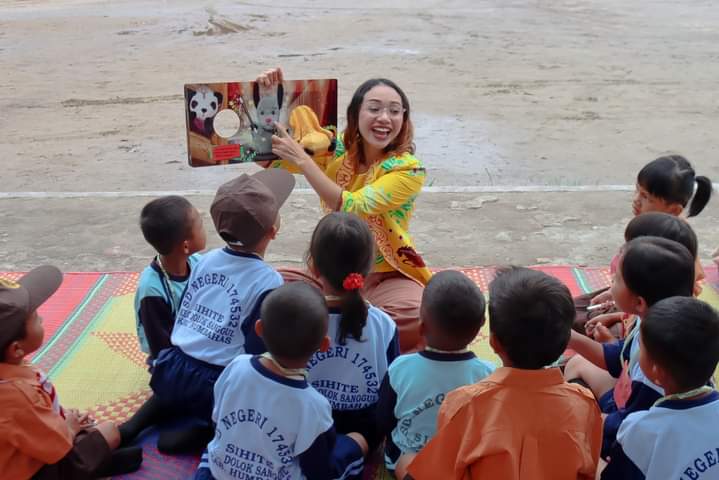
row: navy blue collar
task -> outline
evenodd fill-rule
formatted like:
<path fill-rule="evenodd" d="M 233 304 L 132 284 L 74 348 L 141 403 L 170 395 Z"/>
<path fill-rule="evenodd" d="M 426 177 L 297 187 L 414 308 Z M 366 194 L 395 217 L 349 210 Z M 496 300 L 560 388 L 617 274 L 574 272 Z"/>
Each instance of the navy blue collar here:
<path fill-rule="evenodd" d="M 656 406 L 677 410 L 681 410 L 688 409 L 708 404 L 713 402 L 719 400 L 719 393 L 715 390 L 708 394 L 699 398 L 690 400 L 667 400 L 660 403 Z"/>
<path fill-rule="evenodd" d="M 421 356 L 428 359 L 438 361 L 463 361 L 472 359 L 477 357 L 472 351 L 461 353 L 444 353 L 428 351 L 420 351 L 419 354 Z"/>
<path fill-rule="evenodd" d="M 225 246 L 223 249 L 224 252 L 231 255 L 241 257 L 256 259 L 262 261 L 264 261 L 261 257 L 256 254 L 252 253 L 242 252 L 229 248 L 231 247 Z"/>
<path fill-rule="evenodd" d="M 258 373 L 271 380 L 284 385 L 295 388 L 303 389 L 309 386 L 306 380 L 298 380 L 285 377 L 277 374 L 271 371 L 262 365 L 260 361 L 260 356 L 253 356 L 250 360 L 251 364 Z"/>

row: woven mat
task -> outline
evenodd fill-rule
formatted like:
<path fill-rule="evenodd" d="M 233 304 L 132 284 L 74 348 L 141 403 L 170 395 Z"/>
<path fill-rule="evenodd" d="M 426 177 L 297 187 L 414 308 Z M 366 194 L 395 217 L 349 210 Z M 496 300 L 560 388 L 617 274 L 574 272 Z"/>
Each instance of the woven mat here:
<path fill-rule="evenodd" d="M 67 273 L 58 293 L 41 307 L 40 312 L 44 319 L 45 341 L 32 360 L 50 375 L 65 406 L 91 411 L 98 419 L 120 422 L 129 417 L 149 395 L 148 375 L 135 333 L 133 307 L 133 299 L 139 273 Z M 156 436 L 150 435 L 143 438 L 144 460 L 141 470 L 131 475 L 116 478 L 159 480 L 191 478 L 199 459 L 195 456 L 164 456 L 155 449 Z M 565 283 L 575 295 L 597 289 L 608 284 L 610 280 L 607 268 L 577 268 L 569 266 L 541 266 L 540 270 L 555 276 Z M 707 269 L 707 280 L 701 298 L 719 308 L 719 276 L 714 265 Z M 477 267 L 462 269 L 485 293 L 494 274 L 494 268 Z M 498 363 L 498 359 L 488 346 L 486 326 L 471 346 L 479 357 Z M 370 461 L 365 471 L 365 480 L 389 479 L 378 456 Z M 21 275 L 16 272 L 0 272 L 0 276 L 15 279 Z"/>

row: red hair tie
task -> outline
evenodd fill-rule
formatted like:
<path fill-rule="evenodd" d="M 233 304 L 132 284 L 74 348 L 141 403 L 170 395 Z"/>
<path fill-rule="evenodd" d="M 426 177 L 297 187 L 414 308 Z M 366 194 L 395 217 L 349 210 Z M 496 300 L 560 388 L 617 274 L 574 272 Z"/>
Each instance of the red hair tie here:
<path fill-rule="evenodd" d="M 344 290 L 349 291 L 360 289 L 364 286 L 364 279 L 362 275 L 358 273 L 349 273 L 343 281 L 343 286 Z"/>

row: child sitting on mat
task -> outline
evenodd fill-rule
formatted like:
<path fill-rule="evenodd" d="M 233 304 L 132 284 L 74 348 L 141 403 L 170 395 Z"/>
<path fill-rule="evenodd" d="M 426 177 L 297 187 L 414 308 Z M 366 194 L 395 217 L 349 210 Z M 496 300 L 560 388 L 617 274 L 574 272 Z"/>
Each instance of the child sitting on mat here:
<path fill-rule="evenodd" d="M 261 353 L 266 351 L 261 339 L 255 334 L 253 326 L 259 315 L 261 304 L 266 295 L 283 283 L 282 277 L 263 259 L 266 249 L 278 232 L 280 219 L 279 210 L 294 187 L 294 178 L 287 172 L 275 169 L 238 177 L 220 186 L 211 205 L 210 211 L 216 230 L 228 246 L 205 253 L 190 274 L 171 335 L 171 347 L 163 350 L 155 361 L 150 383 L 154 396 L 122 427 L 123 442 L 146 427 L 174 417 L 193 418 L 195 422 L 175 431 L 161 432 L 157 447 L 165 453 L 178 453 L 197 450 L 206 446 L 214 431 L 210 424 L 213 400 L 212 387 L 225 366 L 241 353 Z"/>
<path fill-rule="evenodd" d="M 658 158 L 650 162 L 641 169 L 636 180 L 636 190 L 632 206 L 634 216 L 650 212 L 661 212 L 676 216 L 691 217 L 698 215 L 706 206 L 712 194 L 712 184 L 710 179 L 704 176 L 697 176 L 692 166 L 682 155 L 666 155 Z M 574 329 L 583 334 L 585 322 L 596 315 L 614 310 L 611 295 L 607 287 L 575 298 L 577 309 L 577 318 Z M 610 265 L 612 276 L 616 270 L 619 254 L 616 254 Z M 615 321 L 622 317 L 623 313 L 614 311 L 607 320 Z M 703 279 L 704 275 L 700 263 L 697 278 Z M 588 305 L 594 308 L 590 313 L 587 309 Z"/>
<path fill-rule="evenodd" d="M 582 387 L 565 383 L 559 368 L 544 368 L 557 360 L 567 345 L 574 316 L 574 307 L 569 289 L 555 278 L 541 272 L 524 268 L 512 268 L 498 274 L 489 289 L 489 320 L 490 344 L 502 361 L 504 366 L 477 384 L 460 388 L 448 394 L 439 411 L 436 436 L 416 455 L 409 465 L 409 477 L 420 480 L 535 479 L 570 480 L 595 478 L 601 439 L 601 416 L 591 393 Z M 404 465 L 397 465 L 397 473 L 403 471 Z"/>
<path fill-rule="evenodd" d="M 446 270 L 434 275 L 423 292 L 420 314 L 420 328 L 427 345 L 423 351 L 398 357 L 390 366 L 381 386 L 377 414 L 378 431 L 387 436 L 385 447 L 385 462 L 388 470 L 395 470 L 396 464 L 403 461 L 400 456 L 419 452 L 435 434 L 437 414 L 446 394 L 459 387 L 472 384 L 486 377 L 495 370 L 495 366 L 477 358 L 468 346 L 476 337 L 485 320 L 486 303 L 483 294 L 474 282 L 458 271 Z"/>
<path fill-rule="evenodd" d="M 382 437 L 377 430 L 374 416 L 379 396 L 379 387 L 388 367 L 399 354 L 398 332 L 395 322 L 383 311 L 366 303 L 361 293 L 364 280 L 371 270 L 374 259 L 374 239 L 366 222 L 353 214 L 334 212 L 321 219 L 313 233 L 309 250 L 308 261 L 311 272 L 319 279 L 328 303 L 330 314 L 328 332 L 331 347 L 325 352 L 318 352 L 311 356 L 307 365 L 310 383 L 329 400 L 337 430 L 341 433 L 359 432 L 366 438 L 371 452 L 381 443 Z"/>
<path fill-rule="evenodd" d="M 630 413 L 647 409 L 664 394 L 662 387 L 652 382 L 644 373 L 639 362 L 641 347 L 638 331 L 641 320 L 637 317 L 633 328 L 624 340 L 602 344 L 573 331 L 568 346 L 590 362 L 617 378 L 626 370 L 630 384 L 629 394 L 623 407 L 617 405 L 614 399 L 615 381 L 605 375 L 596 375 L 594 370 L 577 369 L 570 361 L 565 370 L 565 376 L 569 381 L 580 379 L 590 387 L 606 416 L 603 429 L 604 433 L 602 457 L 606 458 L 615 440 L 620 424 Z M 621 311 L 642 317 L 652 305 L 662 299 L 674 296 L 692 297 L 694 282 L 694 259 L 690 251 L 679 243 L 665 238 L 644 236 L 635 239 L 626 244 L 613 281 L 612 295 Z"/>
<path fill-rule="evenodd" d="M 37 480 L 53 479 L 82 480 L 132 472 L 138 469 L 142 461 L 142 450 L 138 447 L 118 449 L 120 437 L 117 427 L 110 421 L 97 423 L 87 414 L 81 414 L 75 409 L 63 409 L 53 386 L 45 375 L 24 358 L 41 347 L 44 334 L 42 319 L 36 311 L 60 286 L 63 274 L 54 266 L 41 266 L 26 274 L 16 282 L 0 278 L 0 432 L 0 475 L 3 479 L 24 480 L 31 478 Z"/>
<path fill-rule="evenodd" d="M 137 332 L 142 352 L 148 353 L 148 363 L 151 367 L 160 351 L 171 346 L 170 337 L 182 296 L 190 274 L 199 257 L 196 253 L 204 249 L 206 244 L 206 237 L 201 217 L 196 208 L 184 197 L 172 195 L 155 199 L 144 206 L 140 216 L 140 228 L 145 239 L 158 253 L 147 268 L 140 275 L 134 302 Z"/>
<path fill-rule="evenodd" d="M 715 429 L 719 411 L 719 394 L 708 385 L 719 361 L 719 314 L 708 305 L 696 299 L 684 297 L 672 297 L 658 302 L 651 307 L 641 324 L 640 333 L 642 345 L 639 362 L 643 370 L 651 381 L 664 387 L 665 395 L 648 410 L 630 414 L 622 423 L 615 442 L 609 454 L 611 460 L 601 476 L 601 480 L 630 479 L 700 479 L 719 478 L 719 430 Z"/>
<path fill-rule="evenodd" d="M 696 235 L 691 226 L 683 218 L 660 212 L 651 212 L 638 215 L 631 220 L 626 227 L 624 237 L 626 242 L 642 236 L 656 236 L 679 242 L 691 252 L 695 259 L 695 280 L 694 293 L 696 297 L 701 291 L 701 283 L 704 278 L 704 273 L 702 269 L 698 255 L 698 243 Z M 618 338 L 623 338 L 628 330 L 623 323 L 628 315 L 622 312 L 622 317 L 618 317 L 612 314 L 598 316 L 588 321 L 585 327 L 588 336 L 603 343 L 618 340 L 609 330 L 612 326 L 617 324 L 621 327 Z"/>
<path fill-rule="evenodd" d="M 261 308 L 261 318 L 255 325 L 256 333 L 263 338 L 268 352 L 261 356 L 239 355 L 228 365 L 215 383 L 214 392 L 215 402 L 212 417 L 216 427 L 215 436 L 202 458 L 195 479 L 212 479 L 225 480 L 240 478 L 306 479 L 321 480 L 353 478 L 362 471 L 363 458 L 367 451 L 366 443 L 360 434 L 338 435 L 335 431 L 329 401 L 308 384 L 306 367 L 308 360 L 318 350 L 328 352 L 330 340 L 327 336 L 328 313 L 325 300 L 317 289 L 300 281 L 280 287 L 268 295 Z"/>

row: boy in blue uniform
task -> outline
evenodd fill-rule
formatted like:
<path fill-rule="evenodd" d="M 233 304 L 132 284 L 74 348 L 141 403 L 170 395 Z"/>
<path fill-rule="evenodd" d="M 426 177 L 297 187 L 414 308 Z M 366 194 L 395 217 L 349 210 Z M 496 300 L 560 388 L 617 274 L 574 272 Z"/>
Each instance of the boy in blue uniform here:
<path fill-rule="evenodd" d="M 636 238 L 625 245 L 611 289 L 615 303 L 622 311 L 642 317 L 653 304 L 671 296 L 692 296 L 695 277 L 695 260 L 690 251 L 680 243 L 660 237 L 645 236 Z M 637 318 L 635 325 L 626 338 L 617 342 L 602 344 L 572 331 L 569 347 L 599 367 L 607 370 L 613 377 L 618 378 L 625 369 L 631 384 L 629 398 L 623 408 L 617 408 L 611 400 L 613 393 L 610 388 L 600 388 L 590 383 L 590 387 L 597 397 L 602 411 L 607 414 L 604 421 L 603 432 L 602 457 L 606 458 L 616 438 L 617 432 L 623 420 L 631 413 L 648 409 L 665 394 L 663 388 L 647 377 L 638 361 L 642 348 L 638 332 L 642 318 Z M 567 368 L 565 374 L 570 382 L 573 376 Z"/>
<path fill-rule="evenodd" d="M 171 336 L 171 347 L 162 351 L 156 360 L 150 384 L 156 398 L 165 410 L 191 416 L 201 421 L 199 428 L 186 431 L 189 445 L 201 443 L 212 433 L 209 425 L 213 402 L 212 387 L 224 368 L 238 355 L 245 353 L 262 353 L 266 348 L 254 331 L 254 324 L 259 318 L 260 307 L 265 296 L 283 283 L 282 277 L 262 259 L 268 246 L 279 230 L 279 210 L 294 187 L 294 177 L 285 171 L 274 169 L 259 172 L 251 176 L 244 174 L 220 186 L 213 201 L 210 211 L 217 233 L 228 243 L 226 247 L 213 250 L 203 256 L 190 275 Z M 185 444 L 182 440 L 175 439 L 176 443 Z"/>
<path fill-rule="evenodd" d="M 648 410 L 631 414 L 621 424 L 616 441 L 610 453 L 610 462 L 601 475 L 602 480 L 625 479 L 673 479 L 690 480 L 719 478 L 719 431 L 715 428 L 719 413 L 719 394 L 708 384 L 719 361 L 719 315 L 708 305 L 696 299 L 684 297 L 672 297 L 658 302 L 650 308 L 640 327 L 642 346 L 639 362 L 647 377 L 664 388 L 665 395 Z"/>
<path fill-rule="evenodd" d="M 171 346 L 170 337 L 182 295 L 191 272 L 200 257 L 196 253 L 205 248 L 206 238 L 201 217 L 196 209 L 186 198 L 172 195 L 158 198 L 143 206 L 140 217 L 140 226 L 145 239 L 158 253 L 149 266 L 144 269 L 140 276 L 134 301 L 136 318 L 136 326 L 142 352 L 148 353 L 148 363 L 151 367 L 160 351 Z"/>
<path fill-rule="evenodd" d="M 267 478 L 320 480 L 352 477 L 361 473 L 367 446 L 363 437 L 356 433 L 336 435 L 329 401 L 308 383 L 306 365 L 316 350 L 327 350 L 330 340 L 327 336 L 328 314 L 326 302 L 318 290 L 300 281 L 282 286 L 270 294 L 262 305 L 261 318 L 256 324 L 256 332 L 264 339 L 268 352 L 260 356 L 240 355 L 229 364 L 217 381 L 214 388 L 215 404 L 212 417 L 216 425 L 215 436 L 202 459 L 195 479 Z"/>
<path fill-rule="evenodd" d="M 380 388 L 380 398 L 377 410 L 378 429 L 387 436 L 385 450 L 385 462 L 388 469 L 393 470 L 401 455 L 419 452 L 436 432 L 437 414 L 446 394 L 459 387 L 475 383 L 486 377 L 495 369 L 494 365 L 478 359 L 468 348 L 469 343 L 476 337 L 485 320 L 485 298 L 475 283 L 460 272 L 449 270 L 435 274 L 423 292 L 420 314 L 422 333 L 428 343 L 424 351 L 398 357 L 390 366 Z"/>

